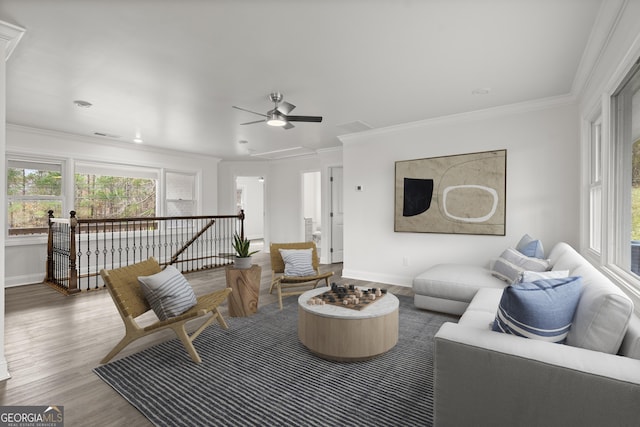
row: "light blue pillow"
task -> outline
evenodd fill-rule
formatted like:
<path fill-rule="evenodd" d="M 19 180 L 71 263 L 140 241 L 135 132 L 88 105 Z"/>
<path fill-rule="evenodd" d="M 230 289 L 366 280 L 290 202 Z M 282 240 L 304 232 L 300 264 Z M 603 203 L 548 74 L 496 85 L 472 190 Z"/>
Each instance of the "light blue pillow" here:
<path fill-rule="evenodd" d="M 533 238 L 526 233 L 521 239 L 517 245 L 516 249 L 523 254 L 529 257 L 533 257 L 543 259 L 544 257 L 544 249 L 541 241 Z"/>
<path fill-rule="evenodd" d="M 137 277 L 147 300 L 152 309 L 159 319 L 163 320 L 180 315 L 198 303 L 196 297 L 191 286 L 182 273 L 172 266 L 167 266 L 164 270 L 154 275 Z"/>
<path fill-rule="evenodd" d="M 315 276 L 317 273 L 314 269 L 312 263 L 312 257 L 313 249 L 279 249 L 281 255 L 285 264 L 284 276 L 293 277 Z"/>
<path fill-rule="evenodd" d="M 504 289 L 492 330 L 513 335 L 555 343 L 565 343 L 581 294 L 583 286 L 581 277 L 569 277 L 567 278 L 540 280 L 512 285 Z"/>

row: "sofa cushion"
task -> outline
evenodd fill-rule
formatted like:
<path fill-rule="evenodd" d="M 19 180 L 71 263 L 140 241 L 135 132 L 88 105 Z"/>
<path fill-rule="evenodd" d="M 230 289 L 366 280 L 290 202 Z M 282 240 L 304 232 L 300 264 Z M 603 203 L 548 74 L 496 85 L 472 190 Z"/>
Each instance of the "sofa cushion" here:
<path fill-rule="evenodd" d="M 543 259 L 544 257 L 544 251 L 543 246 L 541 241 L 533 238 L 526 233 L 521 239 L 517 245 L 516 249 L 523 254 L 529 257 L 533 257 Z"/>
<path fill-rule="evenodd" d="M 510 286 L 504 290 L 493 326 L 494 331 L 556 343 L 565 343 L 583 287 L 581 277 L 568 277 L 570 278 L 540 280 L 533 282 L 526 282 Z"/>
<path fill-rule="evenodd" d="M 567 339 L 567 344 L 574 346 L 607 353 L 614 354 L 618 352 L 628 326 L 629 321 L 634 309 L 632 301 L 606 277 L 591 265 L 584 261 L 582 265 L 574 269 L 572 274 L 582 276 L 585 287 L 575 315 L 573 326 Z"/>
<path fill-rule="evenodd" d="M 630 319 L 628 328 L 622 343 L 620 350 L 620 354 L 625 356 L 636 359 L 640 359 L 640 318 L 632 315 Z"/>
<path fill-rule="evenodd" d="M 503 280 L 509 284 L 513 284 L 517 281 L 520 274 L 525 271 L 545 271 L 550 268 L 550 264 L 548 260 L 529 257 L 521 253 L 517 250 L 513 248 L 507 248 L 493 264 L 492 274 L 496 277 Z"/>
<path fill-rule="evenodd" d="M 457 323 L 469 327 L 484 329 L 491 329 L 494 321 L 503 290 L 499 289 L 494 289 L 484 288 L 479 290 Z"/>
<path fill-rule="evenodd" d="M 496 288 L 501 290 L 506 286 L 505 282 L 493 276 L 490 270 L 485 267 L 462 264 L 439 264 L 431 267 L 413 279 L 413 289 L 416 295 L 428 295 L 432 297 L 446 299 L 468 303 L 472 300 L 478 290 L 482 288 Z"/>

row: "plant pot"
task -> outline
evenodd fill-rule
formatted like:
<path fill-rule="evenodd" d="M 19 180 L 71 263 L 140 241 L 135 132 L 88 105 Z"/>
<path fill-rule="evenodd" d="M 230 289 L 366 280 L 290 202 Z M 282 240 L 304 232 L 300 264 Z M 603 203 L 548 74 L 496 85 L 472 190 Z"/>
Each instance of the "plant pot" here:
<path fill-rule="evenodd" d="M 240 269 L 247 269 L 251 268 L 252 264 L 252 257 L 240 257 L 236 256 L 235 259 L 234 264 L 235 268 Z"/>

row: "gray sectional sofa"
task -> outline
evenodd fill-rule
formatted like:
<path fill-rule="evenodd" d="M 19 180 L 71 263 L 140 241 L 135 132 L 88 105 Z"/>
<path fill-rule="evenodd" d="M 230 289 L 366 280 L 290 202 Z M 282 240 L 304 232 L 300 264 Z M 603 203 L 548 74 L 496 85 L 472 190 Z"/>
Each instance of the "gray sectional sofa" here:
<path fill-rule="evenodd" d="M 551 270 L 568 270 L 571 276 L 580 276 L 583 283 L 582 291 L 565 345 L 491 331 L 506 282 L 494 277 L 489 269 L 451 264 L 435 266 L 416 278 L 414 285 L 416 307 L 463 315 L 457 323 L 445 323 L 435 337 L 435 414 L 436 426 L 640 426 L 640 321 L 629 298 L 617 287 L 566 243 L 558 243 L 549 254 Z"/>

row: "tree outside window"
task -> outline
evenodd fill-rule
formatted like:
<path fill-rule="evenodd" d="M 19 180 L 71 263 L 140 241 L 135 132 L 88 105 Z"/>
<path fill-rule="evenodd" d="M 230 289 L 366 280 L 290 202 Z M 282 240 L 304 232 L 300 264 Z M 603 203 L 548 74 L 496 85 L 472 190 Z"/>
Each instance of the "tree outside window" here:
<path fill-rule="evenodd" d="M 9 160 L 7 171 L 7 201 L 8 235 L 40 234 L 48 231 L 48 211 L 53 210 L 56 214 L 61 215 L 63 201 L 61 164 L 32 162 L 33 161 Z"/>

